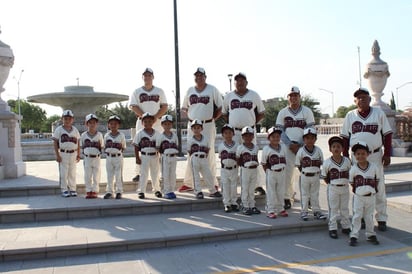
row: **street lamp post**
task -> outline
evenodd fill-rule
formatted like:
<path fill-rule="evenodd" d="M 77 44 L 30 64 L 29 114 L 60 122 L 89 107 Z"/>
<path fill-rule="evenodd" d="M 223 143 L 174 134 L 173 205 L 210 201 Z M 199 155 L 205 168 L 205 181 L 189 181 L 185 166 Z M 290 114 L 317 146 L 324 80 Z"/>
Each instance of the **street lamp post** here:
<path fill-rule="evenodd" d="M 399 89 L 409 84 L 412 84 L 412 82 L 405 82 L 405 83 L 396 88 L 396 99 L 397 103 L 396 106 L 399 110 L 399 104 L 398 91 Z"/>
<path fill-rule="evenodd" d="M 21 111 L 20 94 L 20 83 L 22 75 L 22 74 L 24 71 L 24 69 L 22 69 L 20 73 L 19 77 L 17 80 L 14 76 L 13 78 L 17 81 L 18 97 L 17 95 L 18 112 L 18 121 L 20 128 L 21 126 Z"/>
<path fill-rule="evenodd" d="M 232 89 L 232 80 L 233 74 L 229 74 L 227 75 L 228 77 L 230 86 L 229 84 L 229 93 Z"/>
<path fill-rule="evenodd" d="M 335 113 L 334 106 L 334 92 L 326 89 L 320 88 L 319 89 L 319 90 L 324 91 L 332 95 L 332 106 L 331 104 L 332 110 L 332 119 Z"/>

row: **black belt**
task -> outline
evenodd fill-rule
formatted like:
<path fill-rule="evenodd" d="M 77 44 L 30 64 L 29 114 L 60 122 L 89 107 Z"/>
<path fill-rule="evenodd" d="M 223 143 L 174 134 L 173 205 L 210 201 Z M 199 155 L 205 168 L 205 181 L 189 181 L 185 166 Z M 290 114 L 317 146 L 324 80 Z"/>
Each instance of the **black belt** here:
<path fill-rule="evenodd" d="M 235 127 L 233 128 L 238 131 L 242 131 L 243 128 L 239 128 Z M 251 128 L 254 128 L 254 126 L 251 126 Z"/>
<path fill-rule="evenodd" d="M 271 171 L 278 172 L 280 172 L 284 170 L 284 168 L 282 168 L 273 170 L 271 168 Z"/>
<path fill-rule="evenodd" d="M 372 193 L 367 193 L 369 194 L 361 195 L 367 197 L 372 196 Z"/>
<path fill-rule="evenodd" d="M 319 172 L 311 172 L 313 173 L 309 172 L 302 172 L 302 174 L 308 177 L 312 177 L 319 174 Z"/>
<path fill-rule="evenodd" d="M 73 153 L 77 150 L 66 150 L 60 149 L 60 152 L 67 153 Z"/>
<path fill-rule="evenodd" d="M 119 153 L 117 154 L 107 154 L 107 156 L 112 157 L 119 157 L 123 154 Z"/>
<path fill-rule="evenodd" d="M 222 168 L 229 170 L 231 170 L 237 168 L 237 166 L 236 165 L 232 167 L 229 167 L 222 164 Z"/>
<path fill-rule="evenodd" d="M 209 123 L 213 121 L 213 118 L 206 120 L 200 120 L 204 123 Z M 191 122 L 193 122 L 193 120 L 191 119 L 188 120 Z"/>
<path fill-rule="evenodd" d="M 193 156 L 200 158 L 207 158 L 207 155 L 201 154 L 193 154 Z"/>
<path fill-rule="evenodd" d="M 101 155 L 83 155 L 86 157 L 92 158 L 96 158 L 100 156 Z"/>
<path fill-rule="evenodd" d="M 157 154 L 157 152 L 153 152 L 147 153 L 142 151 L 141 153 L 142 155 L 153 156 Z"/>
<path fill-rule="evenodd" d="M 259 166 L 257 165 L 253 165 L 255 166 L 247 166 L 249 167 L 244 166 L 242 167 L 249 169 L 255 169 Z"/>
<path fill-rule="evenodd" d="M 380 151 L 381 148 L 378 148 L 372 151 L 371 150 L 371 154 L 375 153 Z"/>
<path fill-rule="evenodd" d="M 332 184 L 332 186 L 342 187 L 346 186 L 346 184 Z"/>
<path fill-rule="evenodd" d="M 170 157 L 174 157 L 178 155 L 176 154 L 162 154 L 165 156 Z"/>

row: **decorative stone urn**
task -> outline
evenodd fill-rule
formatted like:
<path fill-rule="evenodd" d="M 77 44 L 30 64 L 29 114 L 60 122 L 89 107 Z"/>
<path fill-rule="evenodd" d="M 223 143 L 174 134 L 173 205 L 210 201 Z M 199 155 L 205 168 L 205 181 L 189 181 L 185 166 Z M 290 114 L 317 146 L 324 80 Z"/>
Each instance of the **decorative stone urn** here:
<path fill-rule="evenodd" d="M 7 104 L 1 97 L 1 93 L 5 90 L 3 87 L 9 75 L 10 68 L 13 66 L 14 62 L 14 56 L 10 46 L 0 41 L 0 111 L 9 111 L 10 108 L 9 108 Z M 1 29 L 0 32 L 1 34 Z"/>
<path fill-rule="evenodd" d="M 379 44 L 377 40 L 375 40 L 372 47 L 372 56 L 373 56 L 372 60 L 368 63 L 366 67 L 366 71 L 363 77 L 368 80 L 369 89 L 373 98 L 372 106 L 377 106 L 381 108 L 384 112 L 390 112 L 391 110 L 389 106 L 380 99 L 384 95 L 383 90 L 386 87 L 387 79 L 390 75 L 388 68 L 388 64 L 380 59 L 380 49 Z"/>

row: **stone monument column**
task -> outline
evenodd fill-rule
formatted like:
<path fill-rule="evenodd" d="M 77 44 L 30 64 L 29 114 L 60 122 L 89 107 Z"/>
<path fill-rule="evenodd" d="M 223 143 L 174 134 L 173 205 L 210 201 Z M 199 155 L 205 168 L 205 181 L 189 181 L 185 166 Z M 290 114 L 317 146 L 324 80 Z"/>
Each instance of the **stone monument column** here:
<path fill-rule="evenodd" d="M 7 178 L 17 178 L 26 174 L 26 166 L 22 159 L 22 152 L 20 140 L 20 136 L 21 132 L 19 123 L 18 122 L 18 115 L 10 111 L 10 108 L 7 104 L 1 97 L 1 93 L 5 90 L 3 86 L 9 76 L 9 72 L 14 63 L 14 56 L 10 46 L 0 41 L 0 179 Z"/>

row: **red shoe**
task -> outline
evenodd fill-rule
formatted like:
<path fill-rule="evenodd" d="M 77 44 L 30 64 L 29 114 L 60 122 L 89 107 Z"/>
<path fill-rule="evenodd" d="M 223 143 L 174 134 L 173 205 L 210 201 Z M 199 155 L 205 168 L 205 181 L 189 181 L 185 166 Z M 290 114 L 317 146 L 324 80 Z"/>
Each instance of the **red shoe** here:
<path fill-rule="evenodd" d="M 282 211 L 278 214 L 283 217 L 288 217 L 288 212 L 285 210 Z"/>
<path fill-rule="evenodd" d="M 188 186 L 184 185 L 183 185 L 177 190 L 180 192 L 190 192 L 194 190 L 194 189 Z"/>
<path fill-rule="evenodd" d="M 91 192 L 92 197 L 90 198 L 98 198 L 98 196 L 96 192 Z"/>
<path fill-rule="evenodd" d="M 84 198 L 89 199 L 94 198 L 92 196 L 92 192 L 87 192 L 86 195 L 87 196 Z"/>
<path fill-rule="evenodd" d="M 270 213 L 269 214 L 268 212 L 267 217 L 271 219 L 274 219 L 278 216 L 273 212 Z"/>

